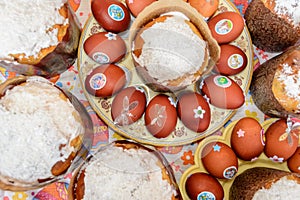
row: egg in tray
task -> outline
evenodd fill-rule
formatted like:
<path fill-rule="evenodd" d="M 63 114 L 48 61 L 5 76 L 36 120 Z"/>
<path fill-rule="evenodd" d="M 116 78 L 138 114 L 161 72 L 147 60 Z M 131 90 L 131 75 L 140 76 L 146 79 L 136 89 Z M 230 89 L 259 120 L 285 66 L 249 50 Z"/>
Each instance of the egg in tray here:
<path fill-rule="evenodd" d="M 198 199 L 211 197 L 213 199 L 230 199 L 230 189 L 236 177 L 243 173 L 247 169 L 259 167 L 270 168 L 283 171 L 300 173 L 300 163 L 299 130 L 297 122 L 290 121 L 285 119 L 271 118 L 260 124 L 256 119 L 248 117 L 244 117 L 229 124 L 223 131 L 221 136 L 215 135 L 206 138 L 199 143 L 195 153 L 195 164 L 185 171 L 180 180 L 180 189 L 184 199 Z"/>

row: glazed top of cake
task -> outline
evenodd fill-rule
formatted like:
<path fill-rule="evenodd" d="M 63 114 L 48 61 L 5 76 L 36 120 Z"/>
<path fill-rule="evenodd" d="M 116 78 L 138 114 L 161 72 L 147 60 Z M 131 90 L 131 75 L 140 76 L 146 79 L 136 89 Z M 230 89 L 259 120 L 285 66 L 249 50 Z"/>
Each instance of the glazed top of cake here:
<path fill-rule="evenodd" d="M 51 168 L 59 161 L 65 161 L 74 149 L 70 144 L 71 140 L 83 132 L 83 127 L 80 121 L 79 114 L 70 102 L 61 91 L 42 78 L 37 78 L 31 77 L 24 84 L 13 87 L 11 90 L 7 90 L 4 96 L 0 100 L 0 122 L 2 122 L 0 128 L 0 149 L 1 153 L 0 160 L 0 177 L 6 177 L 29 183 L 35 182 L 39 179 L 52 177 Z"/>
<path fill-rule="evenodd" d="M 300 5 L 300 0 L 284 0 L 286 1 L 278 0 L 262 0 L 268 8 L 274 12 L 279 16 L 287 20 L 288 22 L 296 27 L 300 28 L 300 11 L 299 13 Z"/>
<path fill-rule="evenodd" d="M 68 19 L 63 16 L 59 13 L 60 8 L 66 3 L 66 0 L 53 0 L 49 1 L 33 0 L 6 0 L 0 2 L 0 30 L 1 34 L 0 41 L 1 45 L 0 52 L 0 59 L 12 60 L 11 54 L 21 54 L 26 57 L 31 56 L 37 57 L 37 55 L 43 48 L 47 48 L 51 46 L 55 46 L 59 43 L 58 36 L 58 27 L 54 27 L 57 25 L 63 25 L 68 23 Z"/>
<path fill-rule="evenodd" d="M 84 180 L 85 186 L 84 199 L 88 200 L 93 199 L 108 199 L 112 200 L 127 199 L 135 200 L 142 199 L 146 200 L 159 199 L 172 199 L 172 195 L 175 195 L 176 192 L 169 182 L 162 179 L 166 174 L 162 173 L 161 165 L 158 164 L 159 162 L 158 158 L 153 154 L 146 150 L 142 149 L 125 149 L 121 147 L 109 146 L 96 154 L 95 158 L 86 166 Z"/>
<path fill-rule="evenodd" d="M 294 50 L 279 66 L 275 74 L 275 78 L 273 79 L 272 90 L 275 97 L 279 103 L 283 106 L 285 110 L 296 113 L 300 114 L 300 89 L 299 91 L 300 85 L 300 50 Z"/>
<path fill-rule="evenodd" d="M 205 60 L 205 56 L 207 55 L 207 44 L 200 36 L 193 31 L 190 24 L 186 23 L 189 21 L 187 17 L 180 13 L 173 12 L 168 15 L 164 21 L 156 21 L 153 25 L 142 30 L 140 37 L 142 38 L 144 43 L 141 51 L 141 55 L 137 56 L 134 55 L 135 59 L 141 67 L 146 67 L 149 75 L 163 85 L 167 85 L 168 81 L 196 73 L 200 68 Z M 193 80 L 187 79 L 181 83 L 186 85 L 191 84 Z"/>
<path fill-rule="evenodd" d="M 284 199 L 300 199 L 300 192 L 299 194 L 300 188 L 300 182 L 293 178 L 288 176 L 284 176 L 278 180 L 274 181 L 274 183 L 270 183 L 270 186 L 267 188 L 263 188 L 255 192 L 255 194 L 252 199 L 255 200 L 259 200 L 263 199 L 265 200 Z"/>

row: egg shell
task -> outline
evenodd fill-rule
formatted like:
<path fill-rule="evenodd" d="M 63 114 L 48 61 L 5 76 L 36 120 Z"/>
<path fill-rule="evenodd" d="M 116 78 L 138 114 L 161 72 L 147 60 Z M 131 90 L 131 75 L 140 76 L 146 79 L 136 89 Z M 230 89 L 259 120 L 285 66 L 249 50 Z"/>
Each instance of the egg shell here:
<path fill-rule="evenodd" d="M 231 179 L 236 175 L 238 168 L 238 160 L 236 155 L 232 149 L 226 144 L 222 142 L 210 142 L 204 146 L 201 152 L 201 160 L 204 167 L 210 174 L 217 178 L 224 179 Z"/>
<path fill-rule="evenodd" d="M 290 171 L 298 173 L 300 173 L 300 147 L 298 147 L 296 151 L 287 161 L 287 165 L 290 170 Z"/>
<path fill-rule="evenodd" d="M 90 94 L 95 96 L 98 97 L 109 97 L 118 92 L 124 87 L 127 81 L 126 79 L 126 75 L 123 69 L 118 66 L 114 64 L 107 64 L 96 67 L 92 70 L 91 71 L 87 76 L 85 79 L 85 88 Z"/>
<path fill-rule="evenodd" d="M 112 118 L 115 124 L 120 125 L 127 125 L 131 124 L 135 122 L 142 117 L 143 114 L 145 110 L 147 101 L 146 98 L 145 91 L 142 89 L 137 88 L 133 86 L 132 86 L 121 90 L 114 98 L 112 102 L 111 112 Z"/>
<path fill-rule="evenodd" d="M 85 40 L 83 47 L 86 54 L 96 62 L 100 64 L 105 64 L 117 62 L 119 61 L 125 56 L 126 52 L 126 45 L 124 40 L 118 35 L 113 33 L 107 32 L 100 32 L 93 35 L 92 35 Z"/>
<path fill-rule="evenodd" d="M 211 30 L 212 36 L 216 39 L 219 44 L 222 44 L 231 42 L 237 38 L 242 32 L 244 27 L 244 20 L 240 14 L 236 12 L 231 11 L 227 11 L 218 14 L 210 19 L 208 22 L 209 29 Z"/>
<path fill-rule="evenodd" d="M 151 4 L 157 0 L 127 0 L 125 1 L 127 6 L 131 13 L 134 17 L 137 17 L 138 15 L 143 9 Z"/>
<path fill-rule="evenodd" d="M 179 95 L 178 99 L 177 108 L 178 115 L 183 124 L 188 128 L 195 132 L 201 132 L 205 131 L 209 127 L 211 118 L 211 113 L 209 105 L 204 97 L 198 93 L 194 92 L 186 92 L 183 94 Z"/>
<path fill-rule="evenodd" d="M 203 83 L 200 87 L 202 93 L 208 97 L 211 104 L 217 107 L 227 109 L 236 109 L 240 107 L 244 104 L 245 100 L 245 97 L 243 91 L 239 85 L 233 80 L 229 77 L 221 75 L 211 75 L 204 79 Z"/>
<path fill-rule="evenodd" d="M 163 94 L 158 94 L 151 99 L 147 106 L 144 117 L 147 130 L 155 137 L 158 138 L 164 138 L 170 135 L 175 129 L 177 122 L 177 116 L 176 107 L 174 104 L 173 100 L 170 96 Z"/>
<path fill-rule="evenodd" d="M 248 60 L 246 54 L 238 47 L 234 45 L 228 44 L 222 44 L 224 45 L 220 45 L 221 51 L 221 53 L 220 58 L 214 67 L 214 71 L 223 75 L 234 75 L 239 73 L 245 69 L 248 63 Z"/>
<path fill-rule="evenodd" d="M 263 152 L 264 148 L 263 133 L 264 135 L 263 129 L 259 122 L 255 119 L 250 117 L 244 117 L 237 122 L 233 128 L 231 135 L 231 147 L 239 158 L 243 160 L 250 161 L 257 158 Z"/>
<path fill-rule="evenodd" d="M 285 119 L 280 119 L 270 125 L 265 134 L 265 143 L 264 152 L 266 156 L 275 162 L 281 162 L 285 161 L 292 156 L 295 152 L 297 148 L 299 141 L 298 133 L 297 135 L 294 131 L 289 132 L 290 137 L 286 131 L 288 127 Z"/>
<path fill-rule="evenodd" d="M 208 197 L 211 197 L 207 199 L 223 200 L 224 196 L 224 191 L 222 186 L 216 178 L 206 173 L 202 172 L 198 172 L 191 174 L 187 179 L 185 185 L 185 187 L 187 194 L 191 200 L 205 199 Z"/>
<path fill-rule="evenodd" d="M 210 18 L 216 11 L 218 9 L 219 1 L 220 0 L 213 0 L 209 1 L 205 0 L 188 0 L 188 3 L 193 7 L 206 19 Z"/>
<path fill-rule="evenodd" d="M 122 3 L 116 0 L 92 0 L 91 4 L 91 8 L 92 14 L 97 22 L 107 31 L 118 33 L 127 30 L 130 24 L 130 13 L 126 6 Z"/>

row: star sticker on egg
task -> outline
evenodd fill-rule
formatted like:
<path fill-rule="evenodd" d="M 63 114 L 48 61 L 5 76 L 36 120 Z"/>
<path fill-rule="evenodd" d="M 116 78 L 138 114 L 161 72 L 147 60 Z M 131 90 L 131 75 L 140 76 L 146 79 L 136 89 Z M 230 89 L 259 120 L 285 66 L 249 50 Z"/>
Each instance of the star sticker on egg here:
<path fill-rule="evenodd" d="M 203 110 L 201 106 L 198 106 L 197 109 L 192 110 L 194 111 L 194 118 L 199 118 L 203 119 L 204 115 L 206 111 L 204 109 Z"/>
<path fill-rule="evenodd" d="M 220 152 L 221 146 L 220 146 L 217 144 L 213 146 L 214 153 L 215 152 L 217 151 Z"/>
<path fill-rule="evenodd" d="M 240 129 L 237 131 L 238 137 L 244 137 L 245 133 L 246 132 L 241 129 Z"/>
<path fill-rule="evenodd" d="M 116 34 L 109 32 L 106 34 L 105 35 L 108 39 L 109 40 L 116 40 L 117 38 L 116 39 Z"/>

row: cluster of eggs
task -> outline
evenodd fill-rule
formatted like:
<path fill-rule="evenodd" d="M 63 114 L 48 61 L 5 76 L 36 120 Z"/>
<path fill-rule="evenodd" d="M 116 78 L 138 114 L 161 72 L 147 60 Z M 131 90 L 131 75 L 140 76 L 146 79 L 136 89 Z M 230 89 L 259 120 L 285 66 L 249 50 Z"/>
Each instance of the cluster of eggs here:
<path fill-rule="evenodd" d="M 251 163 L 259 160 L 261 155 L 265 156 L 269 159 L 278 164 L 286 163 L 290 171 L 300 173 L 300 147 L 298 147 L 299 141 L 299 129 L 295 128 L 290 129 L 286 119 L 279 119 L 272 123 L 265 131 L 259 122 L 253 118 L 245 117 L 236 122 L 230 134 L 230 140 L 228 144 L 221 141 L 212 141 L 208 142 L 201 147 L 200 155 L 201 162 L 206 171 L 207 172 L 197 172 L 189 175 L 185 183 L 185 190 L 190 199 L 199 199 L 199 197 L 209 196 L 215 199 L 224 199 L 224 190 L 219 180 L 232 180 L 238 172 L 239 164 L 246 161 Z"/>

